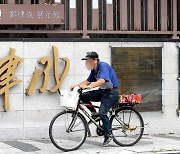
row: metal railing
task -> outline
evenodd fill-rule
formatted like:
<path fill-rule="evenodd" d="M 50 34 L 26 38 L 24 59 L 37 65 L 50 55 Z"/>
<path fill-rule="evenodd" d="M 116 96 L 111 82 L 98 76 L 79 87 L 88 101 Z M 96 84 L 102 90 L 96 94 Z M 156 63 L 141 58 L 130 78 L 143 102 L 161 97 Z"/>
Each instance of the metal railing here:
<path fill-rule="evenodd" d="M 157 35 L 170 37 L 174 38 L 178 38 L 180 34 L 180 0 L 111 0 L 110 4 L 109 1 L 105 0 L 60 0 L 59 2 L 64 5 L 64 23 L 59 25 L 54 25 L 51 23 L 45 25 L 41 24 L 33 25 L 22 24 L 12 25 L 0 25 L 0 33 L 39 33 L 66 34 L 81 35 L 84 37 L 95 35 L 102 35 L 106 34 L 115 35 Z M 16 4 L 22 5 L 29 4 L 44 5 L 48 3 L 52 5 L 58 1 L 54 0 L 0 0 L 1 3 L 5 3 L 8 5 Z M 71 7 L 71 1 L 74 1 L 75 7 Z"/>

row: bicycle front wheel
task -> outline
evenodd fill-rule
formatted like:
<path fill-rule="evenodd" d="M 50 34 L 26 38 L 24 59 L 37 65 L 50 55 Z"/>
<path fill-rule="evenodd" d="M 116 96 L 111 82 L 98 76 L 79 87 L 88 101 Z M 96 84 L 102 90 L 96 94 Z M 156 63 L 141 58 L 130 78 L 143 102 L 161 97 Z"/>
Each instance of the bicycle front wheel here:
<path fill-rule="evenodd" d="M 76 116 L 75 111 L 63 111 L 55 116 L 52 120 L 49 127 L 49 134 L 51 142 L 55 145 L 54 146 L 63 151 L 70 151 L 78 149 L 85 141 L 87 136 L 87 129 L 88 131 L 87 123 L 85 119 L 82 114 L 78 113 Z"/>
<path fill-rule="evenodd" d="M 143 134 L 144 128 L 144 124 L 143 120 L 141 116 L 137 111 L 130 107 L 124 107 L 117 110 L 115 115 L 111 117 L 110 121 L 111 123 L 112 132 L 114 137 L 114 142 L 119 145 L 122 146 L 131 146 L 137 143 L 141 138 Z"/>

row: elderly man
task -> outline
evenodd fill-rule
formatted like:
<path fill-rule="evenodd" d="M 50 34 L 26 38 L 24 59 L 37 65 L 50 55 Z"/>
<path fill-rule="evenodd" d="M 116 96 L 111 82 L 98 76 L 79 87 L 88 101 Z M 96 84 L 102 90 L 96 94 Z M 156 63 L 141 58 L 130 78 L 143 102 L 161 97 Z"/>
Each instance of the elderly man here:
<path fill-rule="evenodd" d="M 80 60 L 85 60 L 85 65 L 87 69 L 91 71 L 89 77 L 84 81 L 76 85 L 71 86 L 71 89 L 76 86 L 80 86 L 83 89 L 90 89 L 94 88 L 99 87 L 99 89 L 86 92 L 85 92 L 81 95 L 81 99 L 83 103 L 91 103 L 91 101 L 96 102 L 101 102 L 99 113 L 99 115 L 102 121 L 104 130 L 104 139 L 103 146 L 107 146 L 113 138 L 110 123 L 109 118 L 107 114 L 109 110 L 118 100 L 118 80 L 116 74 L 114 70 L 108 63 L 100 61 L 99 58 L 98 54 L 95 52 L 87 52 L 86 56 Z M 96 108 L 89 108 L 89 109 L 92 113 L 92 117 L 96 120 L 98 114 L 95 109 Z"/>

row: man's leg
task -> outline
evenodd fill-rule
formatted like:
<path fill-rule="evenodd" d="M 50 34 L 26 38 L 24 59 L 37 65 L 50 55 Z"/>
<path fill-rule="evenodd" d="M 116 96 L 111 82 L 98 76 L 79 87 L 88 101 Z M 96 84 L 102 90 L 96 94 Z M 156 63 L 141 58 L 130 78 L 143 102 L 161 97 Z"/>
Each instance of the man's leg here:
<path fill-rule="evenodd" d="M 103 122 L 104 134 L 105 140 L 104 138 L 103 146 L 109 145 L 108 144 L 110 141 L 110 136 L 112 135 L 112 131 L 111 129 L 109 117 L 108 118 L 107 114 L 109 110 L 113 105 L 115 103 L 114 99 L 113 99 L 110 97 L 103 95 L 101 97 L 101 101 L 100 112 L 99 112 L 102 122 Z"/>
<path fill-rule="evenodd" d="M 98 102 L 102 99 L 101 98 L 99 90 L 92 90 L 94 91 L 90 91 L 82 93 L 81 97 L 79 98 L 81 99 L 83 103 L 88 104 L 92 104 L 91 101 Z M 96 112 L 95 108 L 89 107 L 87 105 L 87 107 L 92 113 L 96 113 Z"/>
<path fill-rule="evenodd" d="M 100 95 L 99 90 L 92 90 L 94 91 L 90 91 L 82 93 L 80 98 L 82 102 L 83 103 L 88 104 L 92 104 L 91 101 L 98 102 L 102 99 L 101 98 Z M 91 112 L 91 116 L 96 122 L 96 120 L 100 120 L 99 115 L 96 111 L 94 107 L 93 108 L 88 106 L 86 106 Z M 89 128 L 88 132 L 88 136 L 91 136 L 91 133 Z M 89 120 L 88 124 L 90 122 Z"/>

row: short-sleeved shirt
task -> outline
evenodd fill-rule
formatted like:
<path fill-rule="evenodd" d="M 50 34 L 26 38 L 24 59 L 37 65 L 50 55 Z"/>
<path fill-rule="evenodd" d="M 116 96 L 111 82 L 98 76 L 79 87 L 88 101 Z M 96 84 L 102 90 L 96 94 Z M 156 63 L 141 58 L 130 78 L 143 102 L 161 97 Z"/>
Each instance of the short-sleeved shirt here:
<path fill-rule="evenodd" d="M 95 69 L 91 70 L 91 72 L 87 80 L 90 82 L 95 82 L 99 79 L 104 79 L 105 81 L 105 83 L 98 88 L 103 89 L 107 89 L 114 88 L 118 88 L 118 80 L 116 74 L 114 70 L 108 63 L 104 62 L 98 61 L 97 67 L 97 71 L 93 70 Z"/>

